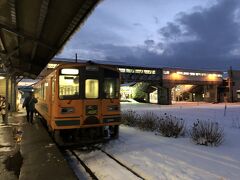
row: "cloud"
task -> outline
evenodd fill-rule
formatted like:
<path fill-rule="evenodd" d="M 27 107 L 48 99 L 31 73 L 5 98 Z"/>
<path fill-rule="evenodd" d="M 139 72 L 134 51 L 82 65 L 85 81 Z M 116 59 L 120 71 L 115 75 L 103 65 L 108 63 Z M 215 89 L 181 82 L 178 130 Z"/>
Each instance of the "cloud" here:
<path fill-rule="evenodd" d="M 236 54 L 231 52 L 238 52 L 235 48 L 239 47 L 240 43 L 239 39 L 240 29 L 240 23 L 235 21 L 236 17 L 235 18 L 236 14 L 239 10 L 239 2 L 236 0 L 219 0 L 217 4 L 209 8 L 194 12 L 190 14 L 182 13 L 179 15 L 175 22 L 169 23 L 164 27 L 159 30 L 160 35 L 166 39 L 178 39 L 183 38 L 180 42 L 176 40 L 176 42 L 172 41 L 167 45 L 167 50 L 172 52 L 170 59 L 174 59 L 179 58 L 179 60 L 182 64 L 189 63 L 193 65 L 195 63 L 207 67 L 209 63 L 215 64 L 215 67 L 224 67 L 224 64 L 233 63 L 233 59 L 237 59 Z M 194 37 L 196 38 L 189 38 Z"/>
<path fill-rule="evenodd" d="M 118 25 L 118 17 L 105 21 L 115 24 L 113 29 L 112 27 L 96 29 L 96 25 L 95 21 L 90 22 L 90 28 L 82 29 L 80 35 L 66 49 L 70 52 L 78 51 L 80 57 L 113 61 L 125 62 L 131 64 L 157 66 L 164 66 L 190 68 L 209 69 L 226 69 L 231 66 L 240 68 L 240 2 L 237 0 L 216 0 L 216 2 L 207 7 L 196 6 L 189 13 L 183 12 L 177 14 L 175 20 L 167 23 L 163 26 L 159 27 L 158 19 L 159 15 L 153 16 L 155 20 L 155 24 L 158 28 L 156 31 L 157 36 L 151 37 L 145 36 L 146 40 L 140 45 L 128 45 L 127 42 L 132 36 L 124 37 L 119 34 L 126 32 L 126 27 L 129 32 L 134 31 L 130 27 L 140 28 L 144 28 L 144 23 L 132 23 L 126 24 L 122 21 Z M 104 12 L 100 11 L 105 18 L 109 17 L 109 14 L 104 14 Z"/>
<path fill-rule="evenodd" d="M 159 28 L 158 32 L 161 40 L 157 42 L 154 40 L 146 40 L 144 43 L 145 46 L 139 47 L 132 47 L 137 55 L 130 56 L 118 57 L 126 60 L 133 58 L 135 62 L 151 64 L 156 64 L 162 66 L 182 67 L 186 68 L 217 69 L 226 69 L 231 66 L 240 68 L 240 35 L 240 24 L 236 16 L 239 16 L 240 3 L 236 0 L 218 0 L 216 4 L 208 8 L 194 8 L 195 11 L 190 13 L 179 13 L 175 21 L 167 23 L 166 26 Z"/>

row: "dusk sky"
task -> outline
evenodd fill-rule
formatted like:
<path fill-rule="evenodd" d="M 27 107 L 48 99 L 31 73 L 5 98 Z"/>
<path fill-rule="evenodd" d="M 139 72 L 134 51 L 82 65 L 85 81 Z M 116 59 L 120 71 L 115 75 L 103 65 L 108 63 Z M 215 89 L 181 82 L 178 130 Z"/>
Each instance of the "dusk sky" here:
<path fill-rule="evenodd" d="M 205 69 L 227 70 L 231 65 L 235 69 L 240 69 L 240 0 L 141 0 L 103 0 L 97 7 L 77 33 L 76 32 L 68 42 L 62 51 L 57 57 L 66 58 L 75 58 L 75 52 L 80 59 L 99 60 L 105 60 L 119 62 L 125 62 L 129 64 L 144 65 L 164 67 L 175 67 Z"/>

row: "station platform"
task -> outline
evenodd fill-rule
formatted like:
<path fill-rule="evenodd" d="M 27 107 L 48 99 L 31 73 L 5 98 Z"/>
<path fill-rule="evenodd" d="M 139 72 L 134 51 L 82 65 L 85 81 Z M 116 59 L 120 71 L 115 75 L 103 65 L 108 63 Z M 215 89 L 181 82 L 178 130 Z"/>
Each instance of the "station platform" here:
<path fill-rule="evenodd" d="M 27 123 L 24 110 L 19 112 L 10 114 L 7 126 L 2 123 L 2 119 L 0 117 L 0 179 L 5 180 L 14 180 L 16 179 L 25 180 L 74 180 L 78 179 L 59 150 L 50 137 L 40 121 L 35 117 L 33 124 Z"/>

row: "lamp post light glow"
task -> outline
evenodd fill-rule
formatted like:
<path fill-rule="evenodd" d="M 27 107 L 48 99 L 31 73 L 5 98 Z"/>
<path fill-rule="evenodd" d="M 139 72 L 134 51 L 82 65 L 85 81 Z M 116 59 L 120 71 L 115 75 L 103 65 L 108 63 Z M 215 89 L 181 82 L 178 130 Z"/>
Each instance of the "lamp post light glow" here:
<path fill-rule="evenodd" d="M 215 81 L 217 76 L 216 74 L 210 74 L 207 76 L 208 80 L 213 81 Z"/>
<path fill-rule="evenodd" d="M 172 73 L 171 75 L 171 79 L 174 80 L 178 80 L 182 79 L 182 76 L 178 73 Z"/>

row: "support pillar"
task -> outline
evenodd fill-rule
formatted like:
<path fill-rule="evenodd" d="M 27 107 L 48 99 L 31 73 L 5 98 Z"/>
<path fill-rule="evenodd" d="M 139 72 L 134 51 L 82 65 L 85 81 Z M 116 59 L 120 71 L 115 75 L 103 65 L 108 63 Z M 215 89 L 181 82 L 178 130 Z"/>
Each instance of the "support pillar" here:
<path fill-rule="evenodd" d="M 5 97 L 6 105 L 6 112 L 5 123 L 9 122 L 8 121 L 8 107 L 9 93 L 9 76 L 7 73 L 6 78 L 6 93 Z"/>
<path fill-rule="evenodd" d="M 150 103 L 150 93 L 147 93 L 146 98 L 146 102 L 149 103 Z"/>
<path fill-rule="evenodd" d="M 10 104 L 10 109 L 11 107 L 10 111 L 12 112 L 15 112 L 16 110 L 16 81 L 15 77 L 12 76 L 11 78 L 9 96 L 9 101 L 8 101 Z"/>
<path fill-rule="evenodd" d="M 218 85 L 206 85 L 204 88 L 204 96 L 205 94 L 204 99 L 204 101 L 209 102 L 215 103 L 219 102 L 218 97 Z"/>
<path fill-rule="evenodd" d="M 168 88 L 160 87 L 157 89 L 158 93 L 158 104 L 167 105 L 173 104 L 172 103 L 171 92 L 171 88 Z"/>

